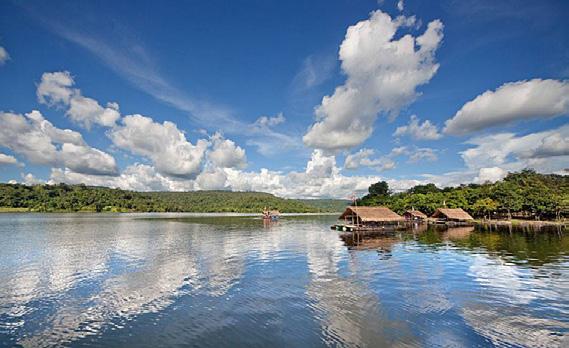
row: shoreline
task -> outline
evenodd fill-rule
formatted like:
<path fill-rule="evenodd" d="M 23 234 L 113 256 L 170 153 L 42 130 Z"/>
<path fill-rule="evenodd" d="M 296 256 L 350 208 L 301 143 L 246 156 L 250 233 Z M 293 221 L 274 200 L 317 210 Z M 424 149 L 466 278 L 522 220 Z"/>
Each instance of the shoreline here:
<path fill-rule="evenodd" d="M 475 223 L 480 226 L 502 226 L 525 227 L 532 227 L 537 228 L 550 226 L 555 227 L 560 226 L 565 227 L 569 227 L 569 221 L 545 220 L 521 220 L 517 219 L 507 220 L 492 220 L 476 219 Z"/>
<path fill-rule="evenodd" d="M 226 212 L 222 211 L 212 212 L 188 211 L 180 212 L 162 212 L 152 211 L 148 212 L 140 211 L 109 211 L 99 212 L 87 210 L 81 211 L 68 211 L 64 210 L 60 211 L 31 211 L 27 208 L 0 208 L 0 214 L 8 214 L 12 213 L 25 214 L 67 214 L 106 215 L 129 214 L 190 214 L 204 216 L 212 215 L 219 216 L 261 216 L 261 212 Z M 340 212 L 289 212 L 279 214 L 282 216 L 333 216 L 341 214 Z"/>

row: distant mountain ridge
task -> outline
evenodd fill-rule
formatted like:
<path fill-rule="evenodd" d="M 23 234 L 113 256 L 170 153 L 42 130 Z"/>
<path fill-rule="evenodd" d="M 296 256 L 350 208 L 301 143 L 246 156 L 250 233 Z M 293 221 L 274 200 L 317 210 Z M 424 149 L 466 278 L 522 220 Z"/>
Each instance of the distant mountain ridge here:
<path fill-rule="evenodd" d="M 93 186 L 60 184 L 56 185 L 40 185 L 28 186 L 20 184 L 0 184 L 0 207 L 7 211 L 62 212 L 217 212 L 260 213 L 266 206 L 284 213 L 305 213 L 336 212 L 342 209 L 347 205 L 347 201 L 328 199 L 302 200 L 281 198 L 268 193 L 258 192 L 206 191 L 172 192 L 139 192 Z"/>

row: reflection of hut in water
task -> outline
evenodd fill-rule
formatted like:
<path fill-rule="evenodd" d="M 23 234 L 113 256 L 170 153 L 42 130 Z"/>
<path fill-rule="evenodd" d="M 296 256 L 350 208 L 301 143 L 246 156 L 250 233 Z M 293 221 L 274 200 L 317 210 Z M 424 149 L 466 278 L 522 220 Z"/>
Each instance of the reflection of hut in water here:
<path fill-rule="evenodd" d="M 361 250 L 371 250 L 376 249 L 383 253 L 388 253 L 392 251 L 393 246 L 401 242 L 400 238 L 393 236 L 377 235 L 366 235 L 364 238 L 360 239 L 353 238 L 353 234 L 344 234 L 340 236 L 344 242 L 350 249 Z"/>
<path fill-rule="evenodd" d="M 460 208 L 438 208 L 430 218 L 434 218 L 436 223 L 456 224 L 467 224 L 472 223 L 474 219 L 466 212 Z"/>
<path fill-rule="evenodd" d="M 363 207 L 349 206 L 339 218 L 345 222 L 345 225 L 336 225 L 332 227 L 336 227 L 345 228 L 346 231 L 352 231 L 363 230 L 361 231 L 382 229 L 386 225 L 398 225 L 399 223 L 404 221 L 404 218 L 394 212 L 386 207 L 369 207 L 367 206 Z"/>
<path fill-rule="evenodd" d="M 445 233 L 445 238 L 452 241 L 461 240 L 468 238 L 474 230 L 474 226 L 465 226 L 461 227 L 453 227 L 448 229 Z"/>
<path fill-rule="evenodd" d="M 416 210 L 412 209 L 414 210 L 409 210 L 404 213 L 403 216 L 404 217 L 406 221 L 415 222 L 423 222 L 427 220 L 428 216 L 420 211 Z"/>
<path fill-rule="evenodd" d="M 412 224 L 412 225 L 409 231 L 410 232 L 413 234 L 419 234 L 427 231 L 430 225 L 428 225 L 424 223 L 418 223 L 416 224 Z"/>

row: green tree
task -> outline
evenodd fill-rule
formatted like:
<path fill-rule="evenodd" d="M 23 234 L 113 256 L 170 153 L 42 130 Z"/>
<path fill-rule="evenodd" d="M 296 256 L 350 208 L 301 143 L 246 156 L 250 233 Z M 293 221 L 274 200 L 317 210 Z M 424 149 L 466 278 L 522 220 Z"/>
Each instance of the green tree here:
<path fill-rule="evenodd" d="M 508 219 L 512 219 L 512 211 L 521 211 L 523 204 L 523 197 L 520 193 L 520 188 L 515 184 L 509 181 L 504 181 L 499 183 L 496 183 L 493 191 L 491 197 L 499 204 L 499 209 L 507 213 Z"/>
<path fill-rule="evenodd" d="M 472 210 L 476 212 L 478 216 L 482 215 L 485 218 L 489 218 L 490 214 L 491 213 L 497 210 L 498 206 L 498 205 L 495 201 L 490 198 L 484 198 L 476 201 L 474 205 L 472 206 Z"/>
<path fill-rule="evenodd" d="M 369 186 L 368 190 L 370 195 L 375 196 L 388 196 L 389 194 L 389 188 L 388 183 L 384 181 L 380 181 Z"/>
<path fill-rule="evenodd" d="M 553 199 L 555 204 L 555 216 L 556 220 L 560 220 L 563 215 L 569 215 L 569 193 L 564 193 L 566 194 L 561 194 L 555 195 Z"/>
<path fill-rule="evenodd" d="M 409 189 L 409 193 L 420 194 L 426 194 L 439 192 L 440 190 L 436 185 L 432 183 L 429 183 L 425 185 L 417 185 Z"/>

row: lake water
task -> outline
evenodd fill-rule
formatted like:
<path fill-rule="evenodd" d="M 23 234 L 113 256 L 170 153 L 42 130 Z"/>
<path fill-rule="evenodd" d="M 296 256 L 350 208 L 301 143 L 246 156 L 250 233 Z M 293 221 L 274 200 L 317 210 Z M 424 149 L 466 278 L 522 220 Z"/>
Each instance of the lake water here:
<path fill-rule="evenodd" d="M 122 346 L 145 347 L 168 346 L 235 347 L 402 346 L 540 346 L 544 347 L 569 346 L 569 235 L 557 232 L 474 232 L 472 227 L 441 231 L 426 229 L 399 233 L 353 245 L 328 228 L 336 219 L 332 216 L 283 217 L 280 222 L 268 225 L 256 217 L 198 217 L 187 214 L 0 214 L 0 346 Z"/>

